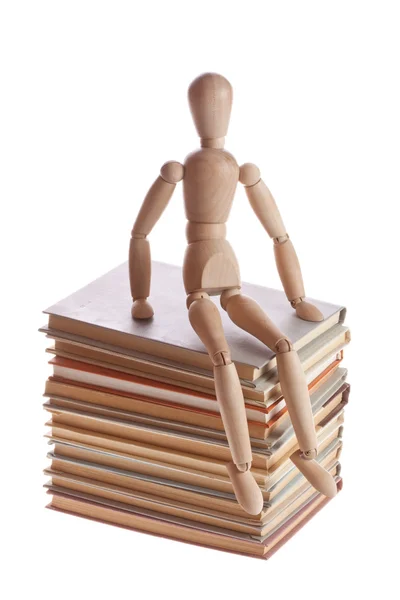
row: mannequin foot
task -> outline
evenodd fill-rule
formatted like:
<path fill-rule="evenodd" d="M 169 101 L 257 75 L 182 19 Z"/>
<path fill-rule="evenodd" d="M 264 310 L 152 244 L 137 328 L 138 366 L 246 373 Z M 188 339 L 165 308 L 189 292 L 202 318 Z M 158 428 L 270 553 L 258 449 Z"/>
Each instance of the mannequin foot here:
<path fill-rule="evenodd" d="M 312 304 L 306 301 L 302 300 L 294 305 L 295 310 L 298 317 L 304 320 L 314 322 L 319 322 L 324 320 L 322 313 Z"/>
<path fill-rule="evenodd" d="M 134 319 L 149 319 L 153 317 L 154 313 L 153 309 L 150 304 L 146 299 L 136 299 L 133 303 L 131 311 L 131 314 Z"/>
<path fill-rule="evenodd" d="M 240 471 L 235 464 L 232 462 L 227 465 L 227 470 L 233 486 L 236 498 L 241 507 L 249 514 L 253 515 L 257 515 L 262 511 L 263 505 L 263 495 L 249 468 L 245 471 Z"/>
<path fill-rule="evenodd" d="M 317 491 L 329 498 L 333 498 L 337 493 L 337 488 L 335 480 L 329 472 L 317 462 L 311 458 L 311 460 L 304 456 L 302 452 L 299 450 L 290 455 L 290 459 L 309 482 Z"/>

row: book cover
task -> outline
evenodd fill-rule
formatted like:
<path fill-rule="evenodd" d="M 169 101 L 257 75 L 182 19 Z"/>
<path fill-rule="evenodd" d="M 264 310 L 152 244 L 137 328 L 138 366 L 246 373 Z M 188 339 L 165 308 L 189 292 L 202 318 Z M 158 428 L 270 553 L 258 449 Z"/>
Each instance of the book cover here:
<path fill-rule="evenodd" d="M 183 286 L 181 268 L 157 262 L 152 262 L 152 286 L 150 299 L 155 312 L 154 319 L 143 321 L 133 320 L 131 316 L 131 301 L 127 263 L 122 264 L 70 296 L 43 311 L 49 315 L 49 328 L 87 337 L 102 342 L 112 344 L 210 370 L 211 362 L 202 343 L 190 325 L 187 313 L 185 292 Z M 243 282 L 242 289 L 243 293 L 252 297 L 265 311 L 282 332 L 290 338 L 296 349 L 303 347 L 335 324 L 344 320 L 345 309 L 340 306 L 312 299 L 324 316 L 324 322 L 312 323 L 299 319 L 285 297 L 285 292 Z M 226 313 L 221 309 L 221 315 L 227 340 L 240 377 L 253 380 L 275 365 L 274 352 L 252 336 L 232 323 Z M 213 298 L 214 302 L 219 303 L 218 298 Z"/>

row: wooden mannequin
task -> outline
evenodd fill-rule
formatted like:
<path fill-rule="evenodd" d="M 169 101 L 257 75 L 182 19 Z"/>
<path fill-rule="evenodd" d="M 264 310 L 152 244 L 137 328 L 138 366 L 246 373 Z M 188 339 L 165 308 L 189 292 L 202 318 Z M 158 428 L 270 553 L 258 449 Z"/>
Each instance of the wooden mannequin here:
<path fill-rule="evenodd" d="M 148 235 L 166 207 L 178 182 L 182 180 L 187 222 L 186 232 L 188 243 L 184 260 L 183 273 L 190 323 L 204 344 L 213 363 L 216 394 L 232 458 L 227 468 L 237 500 L 248 514 L 257 514 L 262 510 L 263 502 L 262 494 L 251 473 L 252 453 L 241 385 L 225 338 L 219 311 L 208 296 L 219 295 L 222 307 L 239 327 L 250 333 L 276 352 L 277 364 L 282 390 L 300 449 L 292 455 L 292 461 L 316 489 L 331 498 L 337 491 L 332 476 L 314 460 L 317 454 L 317 442 L 306 380 L 298 356 L 291 343 L 252 299 L 241 294 L 241 283 L 238 264 L 231 246 L 225 238 L 227 221 L 238 181 L 243 184 L 252 207 L 264 228 L 273 240 L 276 263 L 287 298 L 300 318 L 318 322 L 324 318 L 317 308 L 304 300 L 305 294 L 299 262 L 272 195 L 260 177 L 260 170 L 249 162 L 239 167 L 234 157 L 223 148 L 230 118 L 232 99 L 231 84 L 219 74 L 206 73 L 194 80 L 189 88 L 189 101 L 195 125 L 201 140 L 201 148 L 186 156 L 184 165 L 177 162 L 167 162 L 147 194 L 133 227 L 129 255 L 131 291 L 133 300 L 132 317 L 140 319 L 152 318 L 153 310 L 149 303 L 151 266 Z"/>

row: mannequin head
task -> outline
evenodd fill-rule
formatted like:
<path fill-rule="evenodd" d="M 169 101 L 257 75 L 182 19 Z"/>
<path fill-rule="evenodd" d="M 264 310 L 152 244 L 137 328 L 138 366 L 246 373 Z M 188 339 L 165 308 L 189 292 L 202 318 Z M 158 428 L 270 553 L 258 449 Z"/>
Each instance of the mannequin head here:
<path fill-rule="evenodd" d="M 220 75 L 215 73 L 205 73 L 196 78 L 191 84 L 188 91 L 188 98 L 193 119 L 203 147 L 207 147 L 222 148 L 224 144 L 224 138 L 227 132 L 230 118 L 232 102 L 232 89 L 231 85 L 227 79 Z"/>

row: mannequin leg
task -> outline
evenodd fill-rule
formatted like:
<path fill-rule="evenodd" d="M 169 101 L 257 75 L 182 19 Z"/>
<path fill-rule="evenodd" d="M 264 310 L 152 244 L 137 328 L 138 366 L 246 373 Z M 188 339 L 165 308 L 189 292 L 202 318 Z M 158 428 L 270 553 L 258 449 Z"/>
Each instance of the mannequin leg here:
<path fill-rule="evenodd" d="M 317 490 L 331 498 L 336 493 L 336 486 L 332 477 L 317 463 L 313 460 L 317 454 L 317 440 L 307 385 L 302 367 L 299 358 L 290 341 L 274 324 L 254 300 L 241 294 L 239 289 L 224 291 L 221 296 L 221 304 L 235 324 L 254 336 L 276 352 L 277 365 L 282 391 L 298 442 L 302 454 L 297 454 L 293 461 Z"/>
<path fill-rule="evenodd" d="M 216 395 L 233 462 L 226 466 L 232 483 L 237 500 L 244 510 L 251 514 L 258 514 L 262 511 L 263 501 L 262 493 L 250 471 L 252 459 L 252 454 L 243 395 L 235 365 L 231 361 L 230 352 L 223 331 L 221 318 L 218 309 L 205 293 L 198 292 L 188 296 L 189 316 L 190 323 L 205 346 L 212 361 L 214 374 Z"/>

